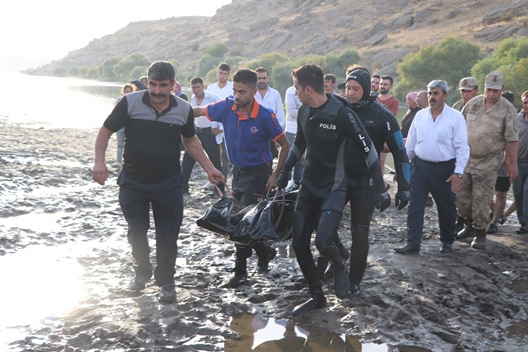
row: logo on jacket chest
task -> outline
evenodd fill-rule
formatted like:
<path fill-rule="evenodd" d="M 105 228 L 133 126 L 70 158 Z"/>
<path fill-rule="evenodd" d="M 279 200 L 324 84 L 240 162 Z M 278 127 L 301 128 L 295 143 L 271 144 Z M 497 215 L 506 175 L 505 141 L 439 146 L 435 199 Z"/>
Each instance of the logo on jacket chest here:
<path fill-rule="evenodd" d="M 336 125 L 332 124 L 320 123 L 319 128 L 321 128 L 331 130 L 336 130 Z"/>

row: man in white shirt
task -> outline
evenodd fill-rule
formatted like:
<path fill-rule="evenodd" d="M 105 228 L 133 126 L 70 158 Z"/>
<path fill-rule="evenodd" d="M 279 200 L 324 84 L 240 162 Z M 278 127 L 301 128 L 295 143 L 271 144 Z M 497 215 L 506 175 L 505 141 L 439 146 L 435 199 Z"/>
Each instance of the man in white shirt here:
<path fill-rule="evenodd" d="M 428 85 L 429 107 L 421 110 L 417 113 L 409 131 L 405 145 L 411 165 L 410 183 L 411 187 L 407 221 L 408 232 L 406 246 L 394 249 L 397 253 L 406 254 L 418 254 L 420 250 L 424 219 L 425 204 L 428 193 L 431 193 L 437 205 L 440 231 L 440 239 L 442 243 L 440 253 L 447 253 L 452 251 L 452 245 L 455 239 L 456 206 L 455 202 L 456 194 L 460 189 L 464 170 L 469 158 L 468 136 L 465 119 L 461 113 L 445 104 L 448 94 L 448 86 L 446 82 L 441 80 L 433 80 Z"/>
<path fill-rule="evenodd" d="M 195 116 L 194 120 L 195 128 L 195 133 L 201 142 L 203 147 L 210 159 L 216 169 L 221 170 L 220 151 L 214 134 L 212 130 L 211 123 L 206 116 Z M 193 108 L 199 106 L 206 106 L 211 103 L 215 102 L 219 100 L 218 96 L 210 92 L 204 91 L 204 87 L 203 80 L 199 77 L 194 77 L 190 82 L 193 93 L 194 93 L 191 98 L 191 105 Z M 182 179 L 183 177 L 182 191 L 185 195 L 189 193 L 189 181 L 195 161 L 187 151 L 184 154 L 182 164 Z"/>
<path fill-rule="evenodd" d="M 284 113 L 282 99 L 280 93 L 274 89 L 269 86 L 269 74 L 266 68 L 260 67 L 255 70 L 257 73 L 257 93 L 255 97 L 258 103 L 272 110 L 275 114 L 282 128 L 284 129 L 285 125 Z"/>
<path fill-rule="evenodd" d="M 287 89 L 285 94 L 286 116 L 286 136 L 289 142 L 291 147 L 294 141 L 297 131 L 297 119 L 298 109 L 302 104 L 300 100 L 296 94 L 296 90 L 295 86 L 292 86 Z M 303 173 L 306 162 L 304 158 L 301 158 L 298 162 L 293 169 L 293 173 L 292 175 L 294 183 L 299 187 Z"/>
<path fill-rule="evenodd" d="M 222 100 L 233 94 L 233 83 L 228 80 L 230 73 L 230 67 L 227 63 L 223 63 L 218 66 L 217 73 L 217 82 L 209 85 L 206 90 L 218 96 L 218 100 Z M 220 145 L 222 169 L 221 170 L 226 180 L 230 170 L 230 163 L 224 141 L 223 127 L 222 123 L 215 122 L 211 122 L 211 125 L 213 132 L 216 136 L 216 142 Z M 211 188 L 215 186 L 208 181 L 202 188 Z"/>

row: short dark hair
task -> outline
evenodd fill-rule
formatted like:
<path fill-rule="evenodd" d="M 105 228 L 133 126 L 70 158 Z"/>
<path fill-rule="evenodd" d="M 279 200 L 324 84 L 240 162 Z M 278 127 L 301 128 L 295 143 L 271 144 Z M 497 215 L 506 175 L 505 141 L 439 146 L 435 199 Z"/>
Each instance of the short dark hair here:
<path fill-rule="evenodd" d="M 336 78 L 334 74 L 328 74 L 324 75 L 324 80 L 328 80 L 332 82 L 333 83 L 337 82 L 336 81 Z"/>
<path fill-rule="evenodd" d="M 203 82 L 202 78 L 198 77 L 195 77 L 191 79 L 190 82 L 191 86 L 193 84 L 202 84 L 203 86 Z"/>
<path fill-rule="evenodd" d="M 268 76 L 269 74 L 269 73 L 267 69 L 263 67 L 257 67 L 259 68 L 255 69 L 255 72 L 259 73 L 263 73 L 264 71 Z"/>
<path fill-rule="evenodd" d="M 378 74 L 374 74 L 370 77 L 374 78 L 378 78 L 381 79 L 380 75 Z"/>
<path fill-rule="evenodd" d="M 514 104 L 515 96 L 514 92 L 507 90 L 508 91 L 503 91 L 501 95 L 502 95 L 502 97 L 506 98 L 510 103 Z"/>
<path fill-rule="evenodd" d="M 220 70 L 230 72 L 231 70 L 230 66 L 228 66 L 230 65 L 226 63 L 222 63 L 218 66 L 218 70 Z"/>
<path fill-rule="evenodd" d="M 255 71 L 248 69 L 243 68 L 236 71 L 233 76 L 233 81 L 238 83 L 242 83 L 247 85 L 253 88 L 256 87 L 257 83 L 257 74 Z"/>
<path fill-rule="evenodd" d="M 346 82 L 342 82 L 338 84 L 337 87 L 338 90 L 346 90 Z"/>
<path fill-rule="evenodd" d="M 389 80 L 391 83 L 391 87 L 393 84 L 393 78 L 391 76 L 387 75 L 383 75 L 379 78 L 381 78 L 381 80 Z"/>
<path fill-rule="evenodd" d="M 162 81 L 163 80 L 168 79 L 171 83 L 175 81 L 175 70 L 172 64 L 166 61 L 156 61 L 149 66 L 148 71 L 148 75 L 149 79 L 153 79 Z"/>
<path fill-rule="evenodd" d="M 297 78 L 297 81 L 301 87 L 305 88 L 305 87 L 309 86 L 316 92 L 320 94 L 324 94 L 324 75 L 323 71 L 321 67 L 314 64 L 306 64 L 296 69 L 293 69 L 291 75 L 292 77 Z"/>

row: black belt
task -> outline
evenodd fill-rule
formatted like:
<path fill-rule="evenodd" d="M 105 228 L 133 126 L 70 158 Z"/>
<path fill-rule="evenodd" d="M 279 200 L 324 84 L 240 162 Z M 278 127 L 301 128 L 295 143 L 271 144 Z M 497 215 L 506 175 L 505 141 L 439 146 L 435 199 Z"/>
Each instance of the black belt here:
<path fill-rule="evenodd" d="M 455 158 L 445 161 L 429 161 L 422 159 L 418 157 L 418 159 L 419 159 L 424 162 L 429 164 L 436 165 L 440 165 L 455 162 L 456 160 Z"/>
<path fill-rule="evenodd" d="M 261 168 L 267 167 L 265 168 L 269 169 L 269 164 L 267 163 L 266 163 L 259 165 L 250 167 L 242 168 L 235 166 L 233 166 L 232 170 L 235 171 L 242 173 L 247 173 L 252 172 Z"/>
<path fill-rule="evenodd" d="M 203 128 L 195 127 L 195 133 L 210 132 L 211 132 L 212 128 L 211 127 Z"/>

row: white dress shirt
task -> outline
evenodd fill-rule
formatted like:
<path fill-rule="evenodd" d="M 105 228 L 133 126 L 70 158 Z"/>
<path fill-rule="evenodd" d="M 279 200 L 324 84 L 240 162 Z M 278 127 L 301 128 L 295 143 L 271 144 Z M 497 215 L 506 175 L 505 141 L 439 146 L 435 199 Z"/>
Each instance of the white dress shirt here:
<path fill-rule="evenodd" d="M 465 167 L 469 158 L 469 149 L 466 122 L 462 114 L 458 111 L 446 105 L 445 104 L 442 112 L 434 121 L 432 116 L 430 107 L 418 111 L 411 125 L 407 138 L 405 146 L 409 159 L 416 156 L 425 161 L 438 162 L 447 161 L 456 158 L 456 164 L 454 173 L 463 173 Z"/>
<path fill-rule="evenodd" d="M 192 95 L 191 100 L 191 106 L 194 107 L 201 106 L 199 107 L 204 107 L 211 103 L 213 103 L 219 100 L 218 96 L 210 92 L 206 91 L 204 91 L 204 96 L 203 100 L 199 106 L 196 102 L 196 98 L 195 94 Z M 204 114 L 203 116 L 195 117 L 195 126 L 199 128 L 206 128 L 211 127 L 211 123 Z"/>
<path fill-rule="evenodd" d="M 297 130 L 297 116 L 299 107 L 303 105 L 296 94 L 296 89 L 293 85 L 287 89 L 285 94 L 286 116 L 286 127 L 285 131 L 289 133 L 296 134 Z"/>
<path fill-rule="evenodd" d="M 218 96 L 218 100 L 222 100 L 229 96 L 233 95 L 233 83 L 228 80 L 223 88 L 218 87 L 218 82 L 211 84 L 207 87 L 207 91 L 212 93 Z M 222 123 L 216 122 L 211 122 L 211 128 L 220 128 L 223 132 L 223 127 Z M 221 134 L 216 135 L 216 140 L 218 144 L 222 143 L 225 134 L 221 133 Z"/>
<path fill-rule="evenodd" d="M 268 86 L 268 88 L 264 97 L 261 96 L 260 91 L 257 90 L 255 97 L 258 103 L 272 110 L 275 114 L 280 125 L 284 129 L 285 125 L 284 112 L 283 108 L 282 99 L 278 91 Z"/>

